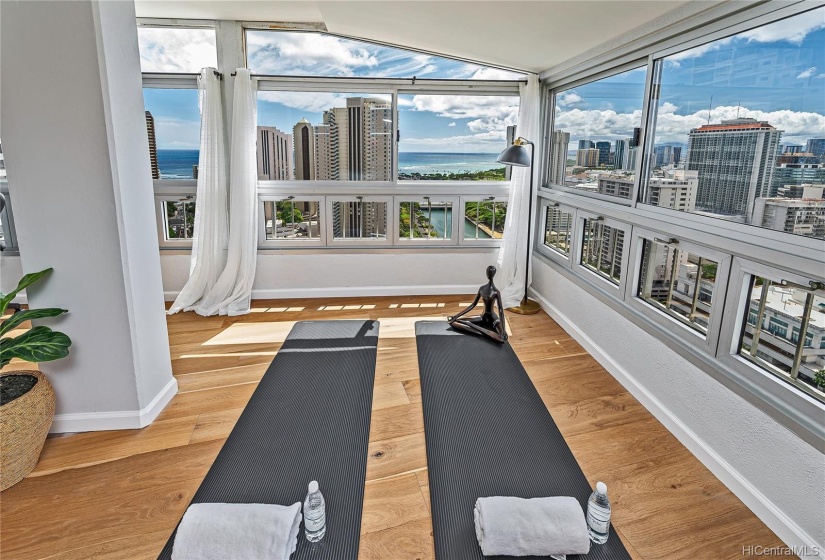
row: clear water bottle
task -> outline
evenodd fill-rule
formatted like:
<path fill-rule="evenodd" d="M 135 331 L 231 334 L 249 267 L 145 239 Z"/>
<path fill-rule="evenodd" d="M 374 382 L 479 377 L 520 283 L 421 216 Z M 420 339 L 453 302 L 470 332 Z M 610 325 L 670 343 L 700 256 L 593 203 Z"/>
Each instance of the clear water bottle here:
<path fill-rule="evenodd" d="M 595 491 L 591 495 L 588 501 L 586 520 L 591 541 L 598 544 L 603 544 L 608 540 L 610 523 L 611 509 L 610 503 L 607 496 L 607 487 L 605 483 L 601 481 L 597 483 Z"/>
<path fill-rule="evenodd" d="M 308 492 L 303 505 L 303 510 L 305 531 L 305 535 L 308 541 L 313 542 L 319 542 L 324 536 L 326 531 L 325 502 L 317 481 L 311 481 L 308 486 Z"/>

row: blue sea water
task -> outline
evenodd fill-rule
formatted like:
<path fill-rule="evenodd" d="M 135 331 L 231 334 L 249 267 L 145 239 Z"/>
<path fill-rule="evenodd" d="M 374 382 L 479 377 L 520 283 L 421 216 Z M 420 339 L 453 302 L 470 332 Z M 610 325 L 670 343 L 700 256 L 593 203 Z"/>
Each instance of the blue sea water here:
<path fill-rule="evenodd" d="M 399 152 L 399 173 L 419 173 L 423 174 L 434 173 L 454 173 L 483 171 L 503 167 L 503 165 L 496 162 L 497 154 L 493 153 L 453 153 Z"/>
<path fill-rule="evenodd" d="M 497 154 L 491 153 L 433 153 L 399 152 L 399 173 L 453 173 L 482 171 L 502 167 L 496 160 Z M 158 149 L 158 165 L 162 179 L 193 179 L 193 166 L 198 164 L 199 150 L 178 150 Z"/>
<path fill-rule="evenodd" d="M 194 179 L 193 166 L 198 164 L 199 154 L 199 150 L 177 150 L 157 149 L 158 165 L 161 179 Z"/>

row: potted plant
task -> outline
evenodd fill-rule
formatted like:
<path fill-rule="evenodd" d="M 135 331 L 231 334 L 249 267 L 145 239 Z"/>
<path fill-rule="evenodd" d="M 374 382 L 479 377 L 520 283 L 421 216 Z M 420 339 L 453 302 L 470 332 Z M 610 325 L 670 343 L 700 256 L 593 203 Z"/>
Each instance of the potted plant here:
<path fill-rule="evenodd" d="M 0 460 L 0 491 L 7 489 L 23 479 L 36 465 L 53 419 L 55 407 L 55 396 L 52 386 L 42 373 L 34 369 L 9 371 L 0 373 Z M 72 341 L 63 333 L 52 331 L 49 327 L 37 325 L 14 337 L 8 336 L 9 332 L 28 320 L 55 317 L 68 311 L 57 308 L 18 310 L 0 324 L 0 364 L 0 368 L 5 367 L 14 358 L 35 363 L 54 360 L 67 356 Z M 35 283 L 51 272 L 51 268 L 39 272 L 25 275 L 10 294 L 0 294 L 0 316 L 4 315 L 12 299 L 22 290 Z"/>

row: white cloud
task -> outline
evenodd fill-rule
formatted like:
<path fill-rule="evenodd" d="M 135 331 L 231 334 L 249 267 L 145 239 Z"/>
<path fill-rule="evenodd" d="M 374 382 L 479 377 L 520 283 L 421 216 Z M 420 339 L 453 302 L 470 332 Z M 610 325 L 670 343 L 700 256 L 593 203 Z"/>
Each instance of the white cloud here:
<path fill-rule="evenodd" d="M 436 95 L 415 95 L 412 100 L 412 106 L 414 111 L 432 112 L 441 117 L 453 119 L 475 119 L 467 124 L 472 131 L 501 129 L 507 126 L 516 124 L 518 117 L 518 97 L 484 96 Z"/>
<path fill-rule="evenodd" d="M 767 122 L 783 132 L 782 137 L 784 141 L 803 144 L 807 138 L 819 136 L 825 128 L 825 115 L 818 113 L 786 110 L 770 111 L 751 110 L 746 107 L 722 106 L 713 108 L 708 119 L 708 110 L 701 110 L 688 115 L 677 114 L 678 107 L 671 103 L 665 102 L 659 107 L 656 123 L 656 142 L 687 142 L 687 137 L 690 130 L 708 123 L 718 123 L 722 120 L 733 119 L 737 117 L 748 117 Z M 588 138 L 594 140 L 615 140 L 631 136 L 633 128 L 641 125 L 641 110 L 630 113 L 617 113 L 611 110 L 586 110 L 574 109 L 566 111 L 558 111 L 556 118 L 556 129 L 571 133 L 571 139 Z"/>
<path fill-rule="evenodd" d="M 709 52 L 715 51 L 737 39 L 742 39 L 750 43 L 770 43 L 785 41 L 795 45 L 800 45 L 809 34 L 819 30 L 825 28 L 825 9 L 819 9 L 801 14 L 746 31 L 731 37 L 724 38 L 713 42 L 704 44 L 692 49 L 671 55 L 666 58 L 667 62 L 674 66 L 678 67 L 681 60 L 699 57 Z"/>
<path fill-rule="evenodd" d="M 814 77 L 814 79 L 825 79 L 825 73 L 822 73 Z"/>
<path fill-rule="evenodd" d="M 815 31 L 825 28 L 825 8 L 813 11 L 765 25 L 739 34 L 735 37 L 746 39 L 750 42 L 767 43 L 781 41 L 786 41 L 796 45 L 801 44 L 807 35 Z"/>
<path fill-rule="evenodd" d="M 580 102 L 584 99 L 581 96 L 574 92 L 566 92 L 561 94 L 557 100 L 557 104 L 562 107 L 566 107 Z"/>
<path fill-rule="evenodd" d="M 526 76 L 524 74 L 501 69 L 485 67 L 486 68 L 478 68 L 469 79 L 486 80 L 517 80 L 522 79 Z"/>
<path fill-rule="evenodd" d="M 249 66 L 258 74 L 286 74 L 299 75 L 304 74 L 342 76 L 354 75 L 356 69 L 372 68 L 380 64 L 376 56 L 356 43 L 331 36 L 312 33 L 289 33 L 248 32 L 247 37 L 247 48 L 249 55 Z"/>
<path fill-rule="evenodd" d="M 448 124 L 448 127 L 454 127 L 456 126 L 456 122 L 452 122 Z"/>
<path fill-rule="evenodd" d="M 813 75 L 816 70 L 816 67 L 810 67 L 802 72 L 798 75 L 795 77 L 798 79 L 804 79 L 809 78 Z"/>
<path fill-rule="evenodd" d="M 358 94 L 349 94 L 325 92 L 304 92 L 282 91 L 265 91 L 258 94 L 259 100 L 268 102 L 279 103 L 287 107 L 314 113 L 322 112 L 334 107 L 345 107 L 347 98 L 358 97 Z M 387 103 L 391 102 L 391 96 L 378 94 L 365 94 L 361 97 L 377 98 L 384 99 Z"/>
<path fill-rule="evenodd" d="M 217 67 L 217 61 L 215 31 L 210 29 L 183 29 L 138 27 L 139 48 L 141 60 L 141 69 L 145 72 L 181 72 L 186 73 L 197 72 L 204 67 Z"/>

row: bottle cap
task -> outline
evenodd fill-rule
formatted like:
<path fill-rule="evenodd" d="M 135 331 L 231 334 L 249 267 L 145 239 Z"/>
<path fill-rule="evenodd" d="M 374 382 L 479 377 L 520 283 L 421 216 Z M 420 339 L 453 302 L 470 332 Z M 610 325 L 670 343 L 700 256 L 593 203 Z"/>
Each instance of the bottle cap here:
<path fill-rule="evenodd" d="M 319 488 L 318 482 L 313 480 L 309 483 L 308 488 L 308 492 L 313 493 L 318 492 Z"/>
<path fill-rule="evenodd" d="M 602 494 L 606 494 L 607 492 L 607 487 L 605 483 L 600 481 L 598 483 L 597 481 L 596 489 L 598 493 Z"/>

